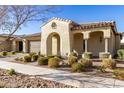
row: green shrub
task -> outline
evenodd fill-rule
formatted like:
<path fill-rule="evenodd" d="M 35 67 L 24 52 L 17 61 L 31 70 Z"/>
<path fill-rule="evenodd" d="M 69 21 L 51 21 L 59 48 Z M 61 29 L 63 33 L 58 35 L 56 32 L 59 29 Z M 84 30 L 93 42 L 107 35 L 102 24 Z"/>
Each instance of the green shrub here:
<path fill-rule="evenodd" d="M 73 56 L 77 57 L 78 56 L 75 52 L 71 52 L 69 56 Z"/>
<path fill-rule="evenodd" d="M 46 57 L 39 57 L 37 61 L 38 63 L 38 65 L 48 65 L 48 58 Z"/>
<path fill-rule="evenodd" d="M 19 61 L 23 61 L 25 60 L 21 57 L 20 59 L 19 57 Z"/>
<path fill-rule="evenodd" d="M 79 60 L 79 64 L 80 62 L 84 67 L 89 68 L 93 66 L 93 64 L 91 60 L 89 59 L 85 59 L 83 58 Z"/>
<path fill-rule="evenodd" d="M 24 62 L 31 62 L 31 56 L 27 55 L 28 56 L 24 56 Z"/>
<path fill-rule="evenodd" d="M 55 57 L 54 58 L 50 58 L 48 62 L 48 67 L 52 68 L 56 68 L 59 67 L 59 63 L 60 59 Z"/>
<path fill-rule="evenodd" d="M 124 69 L 117 69 L 113 71 L 113 74 L 115 78 L 119 79 L 124 80 Z"/>
<path fill-rule="evenodd" d="M 85 70 L 84 66 L 80 63 L 76 63 L 72 64 L 71 68 L 72 72 L 80 72 Z"/>
<path fill-rule="evenodd" d="M 76 56 L 69 56 L 68 59 L 68 64 L 71 65 L 75 63 L 77 63 L 78 59 Z"/>
<path fill-rule="evenodd" d="M 10 53 L 13 55 L 16 53 L 13 51 Z"/>
<path fill-rule="evenodd" d="M 110 59 L 103 59 L 101 65 L 102 67 L 111 69 L 116 68 L 116 62 L 114 60 Z"/>
<path fill-rule="evenodd" d="M 28 56 L 31 56 L 31 59 L 33 55 L 37 55 L 35 54 L 37 53 L 33 52 L 28 54 L 30 55 Z"/>
<path fill-rule="evenodd" d="M 32 56 L 32 60 L 35 61 L 37 61 L 38 57 L 39 56 L 35 54 L 35 55 Z"/>
<path fill-rule="evenodd" d="M 92 57 L 92 53 L 90 52 L 86 52 L 81 56 L 84 58 L 91 59 Z"/>
<path fill-rule="evenodd" d="M 17 61 L 23 61 L 23 58 L 20 58 L 18 57 L 14 59 Z"/>
<path fill-rule="evenodd" d="M 106 71 L 104 67 L 101 66 L 97 68 L 97 70 L 103 73 L 107 72 Z"/>
<path fill-rule="evenodd" d="M 1 52 L 2 57 L 3 56 L 7 56 L 7 52 L 6 51 L 2 51 L 4 52 Z"/>
<path fill-rule="evenodd" d="M 54 56 L 50 55 L 46 57 L 49 58 L 47 59 L 54 58 Z"/>
<path fill-rule="evenodd" d="M 15 71 L 14 69 L 10 69 L 6 71 L 7 74 L 11 76 L 17 73 Z"/>
<path fill-rule="evenodd" d="M 39 50 L 38 55 L 39 57 L 41 54 Z"/>
<path fill-rule="evenodd" d="M 117 52 L 118 56 L 120 59 L 124 59 L 124 49 L 119 49 Z"/>
<path fill-rule="evenodd" d="M 63 58 L 61 56 L 57 55 L 53 56 L 56 57 L 60 59 Z"/>
<path fill-rule="evenodd" d="M 17 61 L 19 61 L 20 58 L 18 57 L 14 59 Z"/>
<path fill-rule="evenodd" d="M 45 55 L 37 55 L 40 57 L 45 57 Z"/>

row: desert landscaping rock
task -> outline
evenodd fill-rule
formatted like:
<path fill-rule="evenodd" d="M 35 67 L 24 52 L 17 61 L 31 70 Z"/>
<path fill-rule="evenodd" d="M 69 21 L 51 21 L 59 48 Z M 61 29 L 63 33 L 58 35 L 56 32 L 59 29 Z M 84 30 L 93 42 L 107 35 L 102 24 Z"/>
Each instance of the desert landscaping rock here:
<path fill-rule="evenodd" d="M 0 69 L 0 87 L 2 82 L 2 85 L 4 85 L 4 87 L 11 88 L 73 88 L 73 86 L 71 86 L 67 85 L 52 81 L 48 80 L 45 80 L 41 78 L 38 76 L 24 75 L 25 74 L 16 73 L 16 75 L 10 76 L 9 77 L 6 73 L 6 70 Z"/>

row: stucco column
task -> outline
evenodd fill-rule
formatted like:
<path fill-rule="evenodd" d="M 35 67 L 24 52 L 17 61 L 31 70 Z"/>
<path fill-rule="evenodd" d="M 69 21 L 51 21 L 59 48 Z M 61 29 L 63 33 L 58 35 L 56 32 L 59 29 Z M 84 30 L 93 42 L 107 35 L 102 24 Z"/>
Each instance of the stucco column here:
<path fill-rule="evenodd" d="M 84 38 L 85 46 L 85 52 L 88 52 L 88 39 L 90 38 L 90 34 L 89 36 L 90 32 L 86 31 L 87 32 L 82 32 L 82 33 L 84 37 L 83 40 Z"/>
<path fill-rule="evenodd" d="M 108 47 L 109 43 L 108 41 L 110 37 L 111 39 L 111 30 L 110 29 L 105 31 L 104 32 L 105 45 L 105 53 L 108 53 L 109 51 Z"/>
<path fill-rule="evenodd" d="M 16 51 L 16 43 L 15 39 L 12 43 L 12 50 L 15 51 Z"/>
<path fill-rule="evenodd" d="M 28 43 L 27 45 L 28 41 L 25 39 L 23 39 L 23 52 L 27 53 L 28 51 Z"/>
<path fill-rule="evenodd" d="M 108 38 L 105 38 L 105 53 L 108 53 Z"/>
<path fill-rule="evenodd" d="M 85 52 L 88 52 L 88 39 L 85 39 Z"/>

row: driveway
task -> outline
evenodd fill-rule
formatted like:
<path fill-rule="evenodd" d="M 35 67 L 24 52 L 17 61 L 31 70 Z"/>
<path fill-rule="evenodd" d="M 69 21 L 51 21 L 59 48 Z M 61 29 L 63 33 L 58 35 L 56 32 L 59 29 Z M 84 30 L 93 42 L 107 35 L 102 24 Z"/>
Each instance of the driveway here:
<path fill-rule="evenodd" d="M 97 77 L 95 76 L 87 75 L 80 73 L 71 73 L 67 71 L 63 71 L 52 69 L 40 67 L 33 66 L 31 65 L 21 64 L 9 62 L 1 60 L 0 61 L 0 68 L 6 69 L 10 69 L 11 68 L 15 69 L 15 71 L 20 73 L 32 75 L 36 75 L 41 76 L 41 78 L 49 80 L 51 80 L 55 81 L 69 85 L 73 85 L 72 86 L 84 88 L 84 87 L 89 88 L 104 88 L 119 87 L 124 87 L 124 81 L 114 79 L 110 78 Z"/>
<path fill-rule="evenodd" d="M 25 55 L 27 54 L 21 53 L 17 53 L 14 55 L 7 56 L 3 57 L 5 56 L 0 56 L 0 60 L 8 61 L 12 62 L 16 60 L 14 59 L 18 57 L 20 58 L 24 56 Z"/>

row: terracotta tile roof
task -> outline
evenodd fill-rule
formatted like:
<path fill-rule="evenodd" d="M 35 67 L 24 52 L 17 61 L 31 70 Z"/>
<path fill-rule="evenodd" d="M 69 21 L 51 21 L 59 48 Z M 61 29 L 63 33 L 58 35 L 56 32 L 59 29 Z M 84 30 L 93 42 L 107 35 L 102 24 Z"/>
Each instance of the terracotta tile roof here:
<path fill-rule="evenodd" d="M 24 36 L 25 35 L 13 35 L 10 37 L 15 38 L 20 38 Z M 4 37 L 8 37 L 10 35 L 8 34 L 0 34 L 0 36 Z"/>
<path fill-rule="evenodd" d="M 60 18 L 56 17 L 52 17 L 52 18 L 48 20 L 48 21 L 43 24 L 42 25 L 41 27 L 45 25 L 49 22 L 53 20 L 57 20 L 65 22 L 74 23 L 74 21 L 67 19 Z"/>
<path fill-rule="evenodd" d="M 91 29 L 95 28 L 104 27 L 115 26 L 115 22 L 113 21 L 103 21 L 105 22 L 100 22 L 88 23 L 80 24 L 76 25 L 76 24 L 70 29 L 72 30 L 78 30 Z"/>
<path fill-rule="evenodd" d="M 98 22 L 88 23 L 78 24 L 74 24 L 74 26 L 70 29 L 73 31 L 80 30 L 84 30 L 97 28 L 104 27 L 111 27 L 111 28 L 114 32 L 116 35 L 121 35 L 122 37 L 122 33 L 118 32 L 117 31 L 116 25 L 115 21 L 104 21 L 102 22 Z"/>
<path fill-rule="evenodd" d="M 41 32 L 37 33 L 26 35 L 24 37 L 36 36 L 40 36 L 41 34 Z"/>

